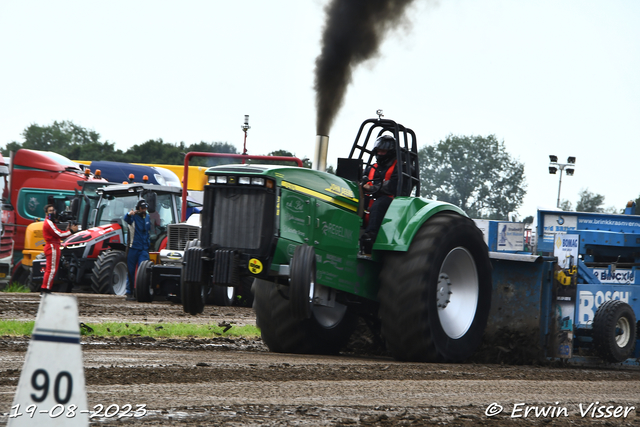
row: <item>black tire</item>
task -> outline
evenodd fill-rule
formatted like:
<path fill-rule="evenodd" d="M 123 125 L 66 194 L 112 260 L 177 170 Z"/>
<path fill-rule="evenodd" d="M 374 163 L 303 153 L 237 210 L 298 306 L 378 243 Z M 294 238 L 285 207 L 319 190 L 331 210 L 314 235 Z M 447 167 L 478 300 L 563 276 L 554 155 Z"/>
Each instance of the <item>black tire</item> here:
<path fill-rule="evenodd" d="M 232 306 L 234 302 L 236 294 L 236 289 L 233 287 L 220 286 L 216 285 L 212 285 L 209 287 L 203 287 L 202 293 L 206 292 L 205 303 L 220 306 Z"/>
<path fill-rule="evenodd" d="M 290 265 L 290 272 L 289 301 L 291 308 L 292 316 L 297 320 L 310 319 L 313 305 L 313 296 L 315 287 L 316 273 L 316 263 L 315 252 L 313 248 L 307 245 L 301 245 L 296 247 Z"/>
<path fill-rule="evenodd" d="M 594 317 L 593 324 L 593 337 L 594 347 L 598 355 L 605 361 L 616 363 L 622 362 L 629 358 L 635 349 L 637 332 L 636 317 L 632 308 L 629 304 L 619 300 L 609 300 L 601 304 Z"/>
<path fill-rule="evenodd" d="M 492 290 L 491 264 L 488 255 L 488 249 L 479 230 L 471 219 L 456 214 L 442 213 L 429 219 L 417 232 L 407 252 L 396 252 L 387 254 L 381 274 L 381 282 L 379 291 L 381 330 L 388 349 L 397 360 L 425 362 L 446 361 L 461 361 L 471 356 L 481 343 L 489 314 Z"/>
<path fill-rule="evenodd" d="M 262 338 L 270 351 L 281 353 L 316 354 L 336 354 L 346 345 L 356 325 L 356 317 L 344 307 L 344 311 L 330 324 L 323 325 L 321 321 L 329 318 L 318 307 L 314 307 L 311 318 L 300 321 L 295 319 L 291 313 L 288 294 L 289 287 L 258 279 L 255 279 L 253 286 L 254 296 L 253 308 L 256 314 L 256 322 L 261 331 Z"/>
<path fill-rule="evenodd" d="M 135 288 L 136 298 L 138 302 L 151 302 L 153 299 L 153 290 L 151 285 L 152 270 L 154 263 L 149 260 L 144 260 L 138 267 L 137 272 L 135 278 Z"/>
<path fill-rule="evenodd" d="M 185 281 L 185 266 L 189 264 L 190 253 L 189 248 L 199 246 L 200 242 L 197 238 L 187 243 L 184 254 L 183 267 L 181 271 L 180 288 L 181 296 L 184 312 L 194 315 L 204 312 L 205 298 L 201 283 L 193 281 Z"/>
<path fill-rule="evenodd" d="M 240 279 L 240 284 L 236 291 L 236 299 L 235 304 L 242 307 L 252 307 L 254 299 L 252 290 L 252 286 L 254 281 L 254 277 L 250 276 L 242 276 Z"/>
<path fill-rule="evenodd" d="M 100 254 L 92 269 L 91 282 L 91 287 L 94 292 L 100 294 L 108 294 L 125 295 L 128 272 L 127 260 L 124 252 L 115 250 L 110 250 Z"/>
<path fill-rule="evenodd" d="M 32 292 L 40 292 L 43 282 L 43 280 L 40 281 L 40 283 L 35 283 L 32 279 L 32 277 L 33 265 L 27 274 L 26 281 L 26 282 L 25 286 Z M 26 270 L 23 268 L 21 268 L 21 270 Z"/>

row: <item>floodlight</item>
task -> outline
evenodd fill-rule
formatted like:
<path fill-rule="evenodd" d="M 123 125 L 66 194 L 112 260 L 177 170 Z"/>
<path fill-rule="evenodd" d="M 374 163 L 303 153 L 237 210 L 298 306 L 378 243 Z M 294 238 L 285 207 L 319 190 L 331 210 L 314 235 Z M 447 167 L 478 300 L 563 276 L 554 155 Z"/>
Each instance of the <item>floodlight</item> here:
<path fill-rule="evenodd" d="M 566 171 L 566 175 L 569 176 L 573 176 L 574 173 L 574 169 L 572 168 L 566 168 L 565 171 Z"/>
<path fill-rule="evenodd" d="M 557 168 L 552 166 L 549 166 L 549 173 L 552 174 L 556 174 L 557 170 Z"/>
<path fill-rule="evenodd" d="M 570 156 L 569 158 L 568 156 L 567 162 L 570 164 L 575 164 L 576 160 L 576 157 L 572 156 Z"/>
<path fill-rule="evenodd" d="M 555 155 L 549 155 L 550 161 L 550 162 L 555 163 L 557 163 L 558 157 Z"/>

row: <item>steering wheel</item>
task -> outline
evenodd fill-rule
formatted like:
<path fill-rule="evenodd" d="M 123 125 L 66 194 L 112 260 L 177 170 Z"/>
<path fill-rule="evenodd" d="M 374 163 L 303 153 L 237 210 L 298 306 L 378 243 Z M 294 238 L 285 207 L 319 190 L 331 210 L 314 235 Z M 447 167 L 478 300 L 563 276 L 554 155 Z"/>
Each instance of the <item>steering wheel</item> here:
<path fill-rule="evenodd" d="M 365 176 L 360 182 L 360 184 L 364 192 L 369 194 L 373 194 L 379 191 L 382 186 L 383 183 L 381 182 L 377 184 L 376 185 L 375 180 L 372 180 Z M 368 184 L 371 187 L 367 189 L 364 186 Z"/>

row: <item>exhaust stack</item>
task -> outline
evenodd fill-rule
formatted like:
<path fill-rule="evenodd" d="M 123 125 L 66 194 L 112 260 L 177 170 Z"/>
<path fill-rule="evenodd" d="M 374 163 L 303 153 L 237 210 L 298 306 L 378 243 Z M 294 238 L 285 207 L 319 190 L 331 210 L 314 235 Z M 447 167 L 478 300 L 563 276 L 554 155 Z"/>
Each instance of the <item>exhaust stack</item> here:
<path fill-rule="evenodd" d="M 327 161 L 328 147 L 329 137 L 322 135 L 317 135 L 316 140 L 314 160 L 313 166 L 315 170 L 326 171 Z"/>

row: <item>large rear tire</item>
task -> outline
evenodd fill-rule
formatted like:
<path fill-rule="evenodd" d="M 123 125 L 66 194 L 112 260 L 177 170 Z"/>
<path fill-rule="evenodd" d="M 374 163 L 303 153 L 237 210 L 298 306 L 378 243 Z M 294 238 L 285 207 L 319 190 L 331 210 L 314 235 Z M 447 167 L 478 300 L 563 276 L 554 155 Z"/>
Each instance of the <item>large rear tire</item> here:
<path fill-rule="evenodd" d="M 200 240 L 195 239 L 187 243 L 184 254 L 183 265 L 181 272 L 180 286 L 181 296 L 184 312 L 194 315 L 204 312 L 205 300 L 205 296 L 203 291 L 203 287 L 200 282 L 185 280 L 185 271 L 187 266 L 190 265 L 192 253 L 189 249 L 200 245 Z"/>
<path fill-rule="evenodd" d="M 629 358 L 633 352 L 636 344 L 636 335 L 637 331 L 636 318 L 632 307 L 628 304 L 619 300 L 608 300 L 601 305 L 596 312 L 593 322 L 593 339 L 595 350 L 602 359 L 609 362 L 617 363 L 622 362 Z"/>
<path fill-rule="evenodd" d="M 149 260 L 144 260 L 138 267 L 135 280 L 135 289 L 136 297 L 138 302 L 151 302 L 153 299 L 153 289 L 151 285 L 151 274 L 154 263 Z"/>
<path fill-rule="evenodd" d="M 337 303 L 335 308 L 313 306 L 311 318 L 300 321 L 293 318 L 289 302 L 289 287 L 262 280 L 256 279 L 253 284 L 254 296 L 253 308 L 256 314 L 256 322 L 261 331 L 261 337 L 271 352 L 283 353 L 316 354 L 334 354 L 339 352 L 347 343 L 356 325 L 356 318 L 344 305 Z"/>
<path fill-rule="evenodd" d="M 121 251 L 112 250 L 101 253 L 93 266 L 91 280 L 92 281 L 91 288 L 95 293 L 104 294 L 108 294 L 125 295 L 128 273 L 128 268 L 125 253 Z"/>
<path fill-rule="evenodd" d="M 492 289 L 491 266 L 486 245 L 480 231 L 471 219 L 455 214 L 441 213 L 428 220 L 416 234 L 407 252 L 396 252 L 387 254 L 382 271 L 379 294 L 382 335 L 386 341 L 388 350 L 399 360 L 424 362 L 447 361 L 461 361 L 472 355 L 481 343 L 489 313 Z"/>

